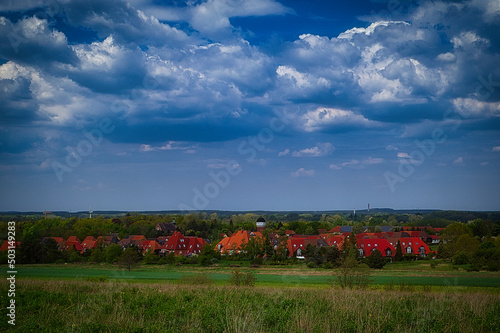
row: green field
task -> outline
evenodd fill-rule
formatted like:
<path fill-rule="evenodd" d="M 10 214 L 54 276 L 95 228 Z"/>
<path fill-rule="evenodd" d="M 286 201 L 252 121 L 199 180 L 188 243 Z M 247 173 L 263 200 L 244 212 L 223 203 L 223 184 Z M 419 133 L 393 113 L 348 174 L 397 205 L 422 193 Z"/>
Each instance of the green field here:
<path fill-rule="evenodd" d="M 178 281 L 187 275 L 196 274 L 205 274 L 215 282 L 223 283 L 229 280 L 231 273 L 235 268 L 253 272 L 256 278 L 257 285 L 291 286 L 296 285 L 304 286 L 313 285 L 330 285 L 335 278 L 331 270 L 299 268 L 249 268 L 211 267 L 205 268 L 199 267 L 145 266 L 129 271 L 121 269 L 108 265 L 32 265 L 18 268 L 18 278 L 50 278 L 73 279 L 84 279 L 88 277 L 106 276 L 110 279 L 129 280 Z M 413 269 L 372 271 L 372 284 L 378 285 L 406 283 L 417 286 L 466 287 L 483 287 L 500 288 L 500 274 L 487 272 L 439 271 L 434 272 L 422 270 L 417 270 Z M 3 267 L 1 272 L 5 273 L 7 268 Z M 405 268 L 409 266 L 401 266 Z"/>

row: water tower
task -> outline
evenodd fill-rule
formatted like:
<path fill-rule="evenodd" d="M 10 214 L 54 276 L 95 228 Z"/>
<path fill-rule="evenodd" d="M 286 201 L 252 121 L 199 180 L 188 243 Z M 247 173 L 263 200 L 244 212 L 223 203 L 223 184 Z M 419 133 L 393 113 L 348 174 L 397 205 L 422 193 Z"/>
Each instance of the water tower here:
<path fill-rule="evenodd" d="M 266 226 L 266 222 L 264 218 L 260 217 L 259 217 L 256 222 L 257 230 L 258 232 L 262 232 L 265 228 Z"/>

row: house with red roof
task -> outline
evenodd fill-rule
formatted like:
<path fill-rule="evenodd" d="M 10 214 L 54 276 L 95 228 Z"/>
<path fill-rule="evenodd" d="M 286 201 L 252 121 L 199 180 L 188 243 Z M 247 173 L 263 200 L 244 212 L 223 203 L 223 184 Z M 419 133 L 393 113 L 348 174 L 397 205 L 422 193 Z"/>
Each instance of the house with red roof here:
<path fill-rule="evenodd" d="M 77 251 L 81 252 L 83 251 L 83 247 L 81 246 L 79 242 L 73 240 L 78 239 L 76 236 L 72 236 L 69 238 L 63 243 L 59 245 L 59 249 L 63 251 L 67 251 L 73 248 Z"/>
<path fill-rule="evenodd" d="M 96 246 L 105 246 L 109 245 L 113 243 L 118 243 L 119 241 L 118 236 L 116 235 L 110 235 L 108 236 L 99 236 L 96 241 Z"/>
<path fill-rule="evenodd" d="M 395 247 L 386 239 L 376 238 L 378 239 L 368 238 L 364 238 L 360 239 L 357 239 L 357 245 L 359 254 L 361 257 L 365 257 L 369 256 L 374 249 L 376 249 L 380 251 L 383 257 L 393 257 L 395 254 Z"/>
<path fill-rule="evenodd" d="M 426 240 L 427 243 L 434 244 L 439 244 L 439 243 L 441 239 L 442 238 L 436 235 L 428 235 L 428 236 Z"/>
<path fill-rule="evenodd" d="M 18 247 L 21 245 L 21 242 L 13 242 L 5 241 L 0 247 L 0 252 L 9 250 L 9 247 L 17 248 Z"/>
<path fill-rule="evenodd" d="M 287 244 L 288 256 L 291 257 L 295 257 L 303 259 L 304 258 L 303 253 L 305 249 L 306 245 L 305 244 L 305 238 L 299 237 L 293 237 L 288 239 Z"/>
<path fill-rule="evenodd" d="M 336 235 L 334 236 L 328 236 L 324 238 L 323 238 L 328 245 L 329 247 L 335 246 L 340 249 L 343 246 L 345 238 L 343 235 Z"/>
<path fill-rule="evenodd" d="M 200 254 L 203 247 L 203 246 L 208 243 L 203 239 L 199 237 L 189 237 L 188 253 L 186 254 Z"/>
<path fill-rule="evenodd" d="M 408 237 L 404 238 L 400 238 L 399 240 L 401 244 L 402 250 L 403 255 L 407 254 L 410 255 L 417 255 L 423 257 L 427 256 L 429 254 L 430 250 L 426 243 L 419 238 L 415 237 Z"/>
<path fill-rule="evenodd" d="M 130 246 L 135 245 L 139 247 L 146 238 L 144 235 L 131 235 L 119 241 L 118 244 L 124 249 L 125 249 Z"/>
<path fill-rule="evenodd" d="M 175 231 L 168 239 L 163 246 L 161 250 L 161 254 L 172 253 L 179 255 L 200 254 L 202 248 L 206 243 L 206 241 L 199 237 L 183 236 L 179 231 Z"/>

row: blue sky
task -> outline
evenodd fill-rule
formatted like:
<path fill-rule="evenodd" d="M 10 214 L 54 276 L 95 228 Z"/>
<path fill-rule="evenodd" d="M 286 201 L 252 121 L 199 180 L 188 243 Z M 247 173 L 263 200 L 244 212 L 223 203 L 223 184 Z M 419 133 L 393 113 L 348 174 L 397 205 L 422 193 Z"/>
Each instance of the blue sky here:
<path fill-rule="evenodd" d="M 497 0 L 444 1 L 338 1 L 212 0 L 168 1 L 33 0 L 21 2 L 11 1 L 0 3 L 0 211 L 21 210 L 127 210 L 214 209 L 231 210 L 327 210 L 373 207 L 475 210 L 500 210 L 500 6 Z"/>

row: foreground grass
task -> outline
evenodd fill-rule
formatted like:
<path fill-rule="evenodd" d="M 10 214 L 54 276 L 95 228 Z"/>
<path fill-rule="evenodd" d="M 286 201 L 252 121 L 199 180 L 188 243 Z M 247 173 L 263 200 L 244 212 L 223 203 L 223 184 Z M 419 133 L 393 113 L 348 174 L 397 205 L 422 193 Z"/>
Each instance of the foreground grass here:
<path fill-rule="evenodd" d="M 225 285 L 185 285 L 168 282 L 156 283 L 130 283 L 123 281 L 94 282 L 78 280 L 64 280 L 52 281 L 33 279 L 21 279 L 17 281 L 16 314 L 16 332 L 338 332 L 496 332 L 500 326 L 500 297 L 496 294 L 474 293 L 428 293 L 416 292 L 325 289 L 304 288 L 236 287 Z M 6 280 L 0 283 L 1 317 L 0 332 L 15 331 L 6 323 Z"/>

